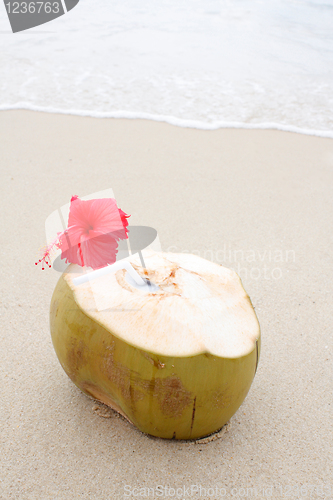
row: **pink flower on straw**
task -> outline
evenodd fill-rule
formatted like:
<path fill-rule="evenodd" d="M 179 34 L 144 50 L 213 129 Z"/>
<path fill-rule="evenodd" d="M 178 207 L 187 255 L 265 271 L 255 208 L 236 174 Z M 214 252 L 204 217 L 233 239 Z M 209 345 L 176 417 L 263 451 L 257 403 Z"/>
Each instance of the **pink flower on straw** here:
<path fill-rule="evenodd" d="M 76 196 L 72 196 L 68 222 L 68 228 L 62 233 L 58 233 L 57 243 L 53 242 L 45 249 L 43 256 L 39 261 L 49 265 L 50 257 L 50 251 L 54 245 L 61 249 L 61 258 L 66 260 L 67 263 L 74 263 L 82 266 L 86 266 L 96 269 L 103 267 L 109 264 L 113 264 L 116 260 L 117 249 L 119 240 L 127 239 L 128 232 L 127 228 L 128 224 L 127 218 L 130 217 L 118 208 L 115 199 L 110 198 L 87 200 L 81 200 Z"/>

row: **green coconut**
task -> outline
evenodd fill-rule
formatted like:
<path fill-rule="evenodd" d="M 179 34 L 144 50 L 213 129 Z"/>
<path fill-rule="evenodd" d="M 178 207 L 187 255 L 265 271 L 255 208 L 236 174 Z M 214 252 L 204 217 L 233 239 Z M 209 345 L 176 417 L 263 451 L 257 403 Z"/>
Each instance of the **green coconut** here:
<path fill-rule="evenodd" d="M 73 279 L 83 273 L 81 267 L 71 264 L 60 278 L 53 294 L 50 311 L 50 325 L 53 344 L 60 363 L 68 376 L 84 393 L 116 410 L 143 432 L 163 438 L 192 439 L 204 437 L 222 428 L 242 404 L 249 390 L 257 369 L 260 350 L 260 327 L 251 302 L 237 274 L 233 271 L 194 255 L 184 254 L 145 252 L 146 269 L 141 267 L 138 254 L 128 259 L 141 277 L 148 277 L 156 286 L 151 293 L 144 292 L 131 284 L 124 269 L 75 287 Z"/>

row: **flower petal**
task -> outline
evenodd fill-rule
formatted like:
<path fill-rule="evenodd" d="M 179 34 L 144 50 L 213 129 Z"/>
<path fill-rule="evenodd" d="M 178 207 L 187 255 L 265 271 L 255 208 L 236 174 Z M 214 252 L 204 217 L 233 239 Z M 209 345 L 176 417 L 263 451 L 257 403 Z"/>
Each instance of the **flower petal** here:
<path fill-rule="evenodd" d="M 93 238 L 85 239 L 81 244 L 82 253 L 83 255 L 84 265 L 97 269 L 113 263 L 116 261 L 116 257 L 118 250 L 118 244 L 114 237 L 110 234 L 103 234 Z"/>

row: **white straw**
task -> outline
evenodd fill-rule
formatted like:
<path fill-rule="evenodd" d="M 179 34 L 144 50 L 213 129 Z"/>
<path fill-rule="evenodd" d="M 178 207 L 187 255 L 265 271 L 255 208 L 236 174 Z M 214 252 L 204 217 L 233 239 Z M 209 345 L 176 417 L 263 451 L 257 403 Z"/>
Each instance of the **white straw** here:
<path fill-rule="evenodd" d="M 135 270 L 129 262 L 125 260 L 121 260 L 113 264 L 81 276 L 73 279 L 73 283 L 75 286 L 80 285 L 86 282 L 108 274 L 113 273 L 121 269 L 126 269 L 130 275 L 139 286 L 146 285 L 146 281 L 144 281 L 141 277 Z"/>

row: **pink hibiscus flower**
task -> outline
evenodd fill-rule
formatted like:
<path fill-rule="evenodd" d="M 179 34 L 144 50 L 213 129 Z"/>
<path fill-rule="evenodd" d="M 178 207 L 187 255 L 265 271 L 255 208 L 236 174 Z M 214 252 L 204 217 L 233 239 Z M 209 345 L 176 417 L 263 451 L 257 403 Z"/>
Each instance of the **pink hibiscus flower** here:
<path fill-rule="evenodd" d="M 110 198 L 86 200 L 79 199 L 78 196 L 72 196 L 68 222 L 68 227 L 63 233 L 59 233 L 57 239 L 57 243 L 54 242 L 45 249 L 43 257 L 39 261 L 45 263 L 50 267 L 49 262 L 50 249 L 55 245 L 61 249 L 61 258 L 68 263 L 74 263 L 82 266 L 86 266 L 96 269 L 115 262 L 118 249 L 118 241 L 128 238 L 128 216 L 117 205 L 115 199 Z"/>

